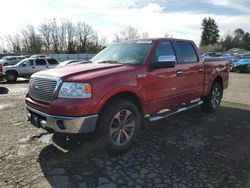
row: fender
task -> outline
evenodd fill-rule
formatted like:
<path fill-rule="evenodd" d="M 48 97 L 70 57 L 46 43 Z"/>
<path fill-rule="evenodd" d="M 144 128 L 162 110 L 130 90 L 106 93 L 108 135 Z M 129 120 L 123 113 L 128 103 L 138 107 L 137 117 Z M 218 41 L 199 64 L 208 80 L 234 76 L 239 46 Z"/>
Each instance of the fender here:
<path fill-rule="evenodd" d="M 215 79 L 219 77 L 222 78 L 223 81 L 223 73 L 220 68 L 216 67 L 218 68 L 214 69 L 211 73 L 211 76 L 209 80 L 208 81 L 209 85 L 205 88 L 207 88 L 204 93 L 204 96 L 207 96 L 208 95 L 215 80 Z M 222 83 L 223 85 L 223 82 Z"/>
<path fill-rule="evenodd" d="M 125 92 L 129 92 L 132 93 L 138 97 L 142 105 L 143 108 L 143 104 L 144 104 L 142 99 L 143 99 L 141 94 L 137 89 L 136 87 L 125 86 L 121 86 L 121 87 L 113 89 L 114 90 L 111 90 L 102 97 L 95 111 L 99 112 L 101 111 L 103 107 L 109 99 L 117 94 Z"/>

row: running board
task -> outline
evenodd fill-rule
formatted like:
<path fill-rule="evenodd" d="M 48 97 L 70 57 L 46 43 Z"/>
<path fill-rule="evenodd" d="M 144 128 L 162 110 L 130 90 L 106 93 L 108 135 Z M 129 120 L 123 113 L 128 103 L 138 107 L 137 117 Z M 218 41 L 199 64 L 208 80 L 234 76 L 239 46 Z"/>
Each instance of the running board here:
<path fill-rule="evenodd" d="M 202 104 L 204 102 L 200 100 L 199 101 L 187 104 L 181 105 L 181 106 L 177 108 L 164 113 L 159 113 L 151 115 L 150 115 L 146 117 L 149 122 L 152 122 L 157 121 L 162 119 L 173 115 L 184 111 L 195 107 Z"/>

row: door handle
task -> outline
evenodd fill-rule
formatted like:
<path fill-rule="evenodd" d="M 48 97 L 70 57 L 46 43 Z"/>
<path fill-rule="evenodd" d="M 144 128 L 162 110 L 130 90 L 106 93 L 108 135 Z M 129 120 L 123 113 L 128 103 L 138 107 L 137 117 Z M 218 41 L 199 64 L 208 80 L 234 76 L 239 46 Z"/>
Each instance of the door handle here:
<path fill-rule="evenodd" d="M 181 70 L 177 70 L 176 73 L 177 77 L 182 76 L 183 75 L 183 71 Z"/>
<path fill-rule="evenodd" d="M 199 68 L 198 71 L 199 73 L 203 73 L 203 68 Z"/>
<path fill-rule="evenodd" d="M 32 67 L 33 70 L 35 67 Z"/>

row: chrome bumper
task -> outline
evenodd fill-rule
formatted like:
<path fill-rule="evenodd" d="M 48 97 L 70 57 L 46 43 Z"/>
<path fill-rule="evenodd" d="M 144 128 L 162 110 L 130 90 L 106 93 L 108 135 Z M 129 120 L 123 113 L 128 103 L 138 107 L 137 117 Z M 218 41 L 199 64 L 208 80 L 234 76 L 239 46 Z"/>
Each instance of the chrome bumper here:
<path fill-rule="evenodd" d="M 0 72 L 0 81 L 5 81 L 5 79 L 6 75 L 4 73 Z"/>
<path fill-rule="evenodd" d="M 26 106 L 26 113 L 28 121 L 31 121 L 36 123 L 36 127 L 45 129 L 53 132 L 62 133 L 68 133 L 72 134 L 77 133 L 89 133 L 94 131 L 95 129 L 96 124 L 98 116 L 97 114 L 95 115 L 79 117 L 73 117 L 59 116 L 49 115 L 40 111 L 34 109 L 28 106 Z"/>

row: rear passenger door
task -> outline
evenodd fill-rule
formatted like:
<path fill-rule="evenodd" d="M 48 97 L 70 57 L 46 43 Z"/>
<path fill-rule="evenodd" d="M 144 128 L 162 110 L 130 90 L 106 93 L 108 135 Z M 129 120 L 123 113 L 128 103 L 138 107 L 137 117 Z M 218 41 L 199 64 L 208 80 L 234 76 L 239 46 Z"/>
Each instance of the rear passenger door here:
<path fill-rule="evenodd" d="M 175 47 L 177 52 L 180 59 L 178 62 L 179 66 L 177 71 L 177 75 L 182 79 L 181 83 L 182 83 L 181 87 L 182 95 L 185 100 L 184 102 L 189 102 L 192 100 L 200 98 L 202 96 L 204 84 L 204 70 L 203 63 L 199 58 L 199 56 L 196 51 L 193 43 L 188 41 L 175 41 L 174 44 Z"/>
<path fill-rule="evenodd" d="M 37 59 L 35 60 L 36 64 L 36 67 L 35 68 L 36 72 L 48 69 L 48 67 L 47 63 L 45 59 Z"/>

